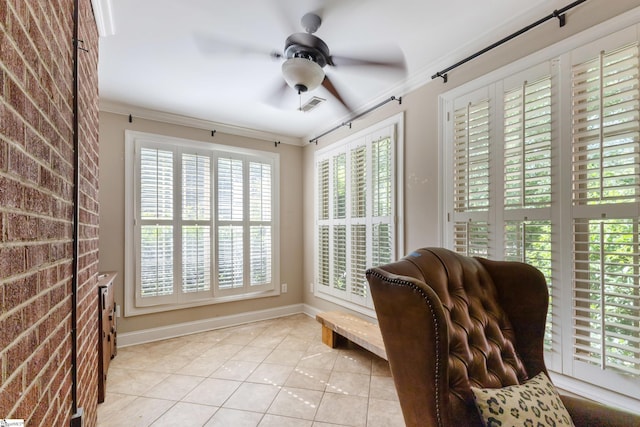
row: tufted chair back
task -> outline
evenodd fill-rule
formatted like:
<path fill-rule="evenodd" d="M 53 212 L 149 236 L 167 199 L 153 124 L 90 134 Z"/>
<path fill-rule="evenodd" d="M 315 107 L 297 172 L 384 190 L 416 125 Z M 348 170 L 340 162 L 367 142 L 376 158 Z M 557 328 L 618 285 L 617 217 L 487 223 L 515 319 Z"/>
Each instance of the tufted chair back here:
<path fill-rule="evenodd" d="M 544 276 L 536 269 L 524 263 L 492 261 L 464 256 L 442 248 L 424 248 L 416 251 L 399 261 L 366 271 L 392 373 L 407 426 L 483 426 L 474 405 L 470 386 L 496 388 L 520 383 L 542 371 L 546 372 L 543 357 L 543 341 L 548 300 L 548 293 Z"/>

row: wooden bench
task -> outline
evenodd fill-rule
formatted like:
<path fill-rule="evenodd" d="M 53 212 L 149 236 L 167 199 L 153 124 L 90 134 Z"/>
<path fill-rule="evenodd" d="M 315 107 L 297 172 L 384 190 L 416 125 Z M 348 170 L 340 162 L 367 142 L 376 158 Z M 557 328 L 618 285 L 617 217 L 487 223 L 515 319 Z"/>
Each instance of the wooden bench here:
<path fill-rule="evenodd" d="M 324 312 L 316 315 L 316 320 L 322 324 L 322 342 L 332 348 L 335 349 L 339 335 L 388 361 L 379 326 L 355 316 L 345 313 L 335 311 L 333 312 Z"/>

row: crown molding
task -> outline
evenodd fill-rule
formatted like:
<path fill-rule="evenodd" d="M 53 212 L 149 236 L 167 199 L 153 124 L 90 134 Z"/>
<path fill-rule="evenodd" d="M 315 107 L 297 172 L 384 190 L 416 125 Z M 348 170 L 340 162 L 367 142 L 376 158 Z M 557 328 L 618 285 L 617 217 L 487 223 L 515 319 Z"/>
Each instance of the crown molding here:
<path fill-rule="evenodd" d="M 91 0 L 95 20 L 100 37 L 107 37 L 115 34 L 115 27 L 112 10 L 111 0 Z"/>
<path fill-rule="evenodd" d="M 125 115 L 131 115 L 134 117 L 176 125 L 189 127 L 198 129 L 213 130 L 222 133 L 272 142 L 278 141 L 282 143 L 299 146 L 304 145 L 301 138 L 279 135 L 273 133 L 237 126 L 184 116 L 120 103 L 104 100 L 100 100 L 100 111 Z"/>

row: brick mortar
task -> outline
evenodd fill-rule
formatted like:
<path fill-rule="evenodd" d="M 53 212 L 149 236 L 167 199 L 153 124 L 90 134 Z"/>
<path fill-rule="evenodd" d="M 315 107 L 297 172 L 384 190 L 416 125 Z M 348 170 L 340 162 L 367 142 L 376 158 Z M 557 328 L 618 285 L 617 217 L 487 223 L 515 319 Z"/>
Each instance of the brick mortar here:
<path fill-rule="evenodd" d="M 36 157 L 31 156 L 22 145 L 19 141 L 10 141 L 4 137 L 1 139 L 15 143 L 10 146 L 26 155 L 35 161 L 41 166 L 46 168 L 47 170 L 61 179 L 71 184 L 71 181 L 66 180 L 66 177 L 60 173 L 49 164 L 46 164 Z M 65 153 L 61 153 L 55 146 L 48 144 L 47 145 L 53 153 L 57 154 L 59 159 L 63 160 L 68 168 L 72 168 L 73 166 L 65 157 Z M 23 121 L 22 124 L 29 129 L 36 135 L 44 139 L 45 137 L 27 121 Z M 9 112 L 19 115 L 19 112 L 14 109 L 11 105 L 5 102 L 2 102 L 2 106 Z M 6 171 L 1 174 L 6 177 L 15 179 L 16 175 L 9 174 Z M 20 88 L 23 92 L 24 95 L 26 93 L 24 88 Z M 48 124 L 55 129 L 55 126 L 51 123 Z M 41 114 L 41 117 L 48 117 L 44 114 Z M 63 135 L 57 135 L 62 139 Z M 32 102 L 33 106 L 37 104 Z M 30 101 L 34 101 L 31 98 Z"/>
<path fill-rule="evenodd" d="M 50 295 L 55 290 L 58 288 L 65 287 L 68 281 L 64 280 L 52 285 L 40 291 L 34 296 L 20 304 L 11 308 L 11 309 L 2 313 L 8 317 L 21 311 L 30 306 L 30 304 L 36 301 L 41 297 Z M 12 276 L 12 281 L 15 281 L 32 276 L 35 273 L 33 271 L 17 276 Z M 32 330 L 36 326 L 47 320 L 46 318 L 42 318 L 41 320 L 24 331 Z M 11 347 L 9 345 L 0 351 L 0 355 L 4 353 Z M 61 261 L 57 263 L 52 264 L 52 266 L 58 266 L 65 263 Z M 50 307 L 49 312 L 54 311 L 56 306 Z M 24 333 L 16 337 L 17 341 Z M 0 284 L 4 284 L 1 281 Z"/>

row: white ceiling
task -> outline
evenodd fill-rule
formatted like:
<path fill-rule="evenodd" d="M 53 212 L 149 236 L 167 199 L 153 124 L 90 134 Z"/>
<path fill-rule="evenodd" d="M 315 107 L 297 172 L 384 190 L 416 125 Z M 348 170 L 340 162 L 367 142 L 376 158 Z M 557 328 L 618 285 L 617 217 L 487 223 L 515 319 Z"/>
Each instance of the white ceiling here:
<path fill-rule="evenodd" d="M 303 31 L 298 20 L 307 12 L 321 9 L 323 22 L 316 35 L 326 42 L 334 55 L 374 59 L 391 49 L 401 49 L 407 65 L 407 75 L 383 73 L 372 67 L 325 67 L 326 73 L 357 113 L 391 96 L 401 96 L 409 90 L 429 81 L 432 74 L 563 6 L 554 0 L 207 0 L 93 0 L 99 26 L 108 23 L 114 34 L 100 37 L 99 85 L 102 109 L 123 112 L 134 109 L 156 111 L 209 122 L 262 131 L 270 134 L 298 139 L 316 135 L 346 120 L 350 116 L 323 87 L 299 97 L 291 88 L 275 107 L 273 92 L 283 84 L 280 68 L 282 61 L 270 58 L 271 51 L 282 52 L 288 34 Z M 296 109 L 312 95 L 328 99 L 316 109 L 305 114 Z"/>

